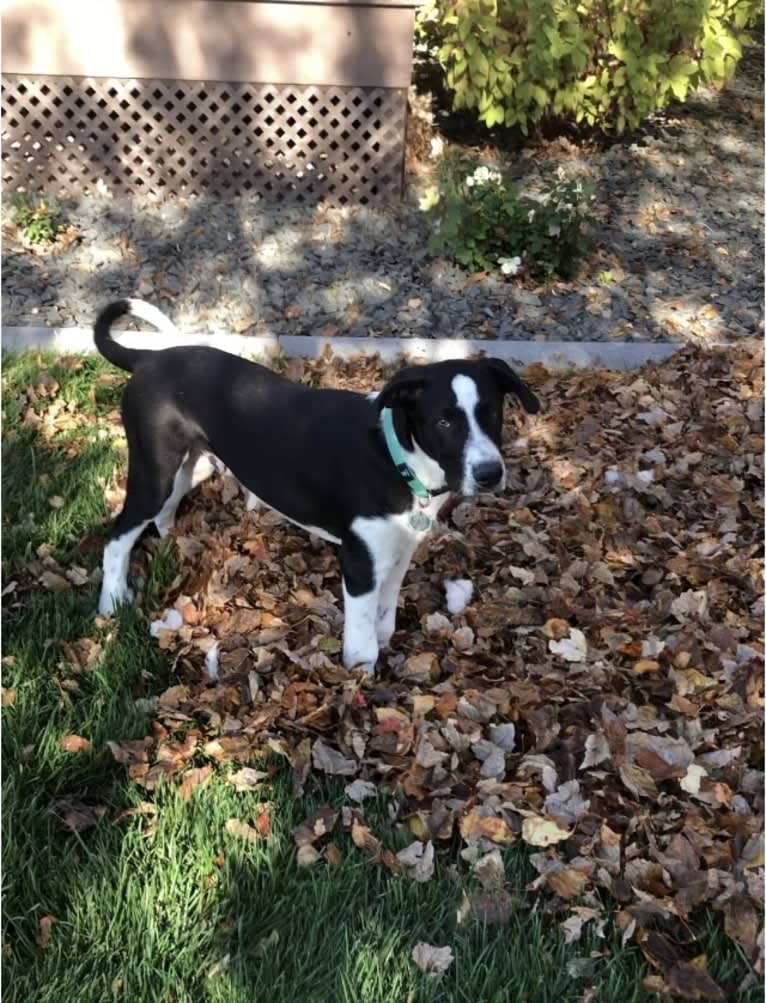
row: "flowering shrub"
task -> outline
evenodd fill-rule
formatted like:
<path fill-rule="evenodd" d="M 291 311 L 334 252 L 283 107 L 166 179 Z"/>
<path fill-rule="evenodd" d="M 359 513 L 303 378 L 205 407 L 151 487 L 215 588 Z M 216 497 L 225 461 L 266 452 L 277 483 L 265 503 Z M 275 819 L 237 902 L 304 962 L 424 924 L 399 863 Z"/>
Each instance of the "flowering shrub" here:
<path fill-rule="evenodd" d="M 646 117 L 675 99 L 683 100 L 705 83 L 721 87 L 733 74 L 748 38 L 746 28 L 756 25 L 763 14 L 763 0 L 712 0 L 670 3 L 665 0 L 581 0 L 577 3 L 547 0 L 429 0 L 418 13 L 420 35 L 436 49 L 456 109 L 472 109 L 486 126 L 519 126 L 523 132 L 544 119 L 564 119 L 619 132 L 637 127 Z"/>
<path fill-rule="evenodd" d="M 432 250 L 449 253 L 458 263 L 472 270 L 498 270 L 507 277 L 527 272 L 537 278 L 571 277 L 589 245 L 588 228 L 588 209 L 594 187 L 579 180 L 568 180 L 561 174 L 535 194 L 522 194 L 497 171 L 457 154 L 447 154 L 440 164 L 437 187 L 421 198 L 421 208 L 434 219 L 435 227 L 431 242 Z"/>

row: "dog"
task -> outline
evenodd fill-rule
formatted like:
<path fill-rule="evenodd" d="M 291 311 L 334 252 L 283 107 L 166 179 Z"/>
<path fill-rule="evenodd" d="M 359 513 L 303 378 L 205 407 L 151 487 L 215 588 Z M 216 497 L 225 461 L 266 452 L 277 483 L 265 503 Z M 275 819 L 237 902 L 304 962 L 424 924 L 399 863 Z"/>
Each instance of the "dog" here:
<path fill-rule="evenodd" d="M 440 362 L 401 369 L 377 395 L 302 386 L 256 363 L 211 347 L 188 345 L 159 349 L 129 347 L 111 338 L 111 325 L 129 313 L 170 334 L 178 332 L 165 315 L 143 300 L 123 299 L 103 308 L 94 326 L 95 347 L 110 362 L 132 374 L 122 397 L 122 417 L 128 445 L 128 472 L 125 504 L 112 526 L 104 552 L 99 613 L 111 616 L 119 605 L 134 598 L 127 581 L 131 548 L 151 521 L 163 537 L 173 526 L 176 510 L 184 495 L 223 463 L 255 498 L 296 524 L 339 548 L 344 606 L 343 664 L 373 676 L 380 649 L 388 645 L 394 632 L 398 594 L 411 559 L 451 492 L 471 496 L 483 491 L 502 492 L 507 478 L 500 447 L 505 395 L 515 395 L 529 414 L 539 411 L 539 399 L 504 361 L 492 358 Z"/>

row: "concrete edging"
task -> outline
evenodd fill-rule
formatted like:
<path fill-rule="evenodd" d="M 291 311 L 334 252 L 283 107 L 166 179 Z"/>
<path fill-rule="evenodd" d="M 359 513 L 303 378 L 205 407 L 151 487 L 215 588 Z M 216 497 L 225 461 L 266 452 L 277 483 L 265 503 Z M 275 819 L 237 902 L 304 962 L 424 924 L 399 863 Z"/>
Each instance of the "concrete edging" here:
<path fill-rule="evenodd" d="M 634 369 L 648 362 L 663 360 L 684 347 L 683 343 L 657 342 L 646 343 L 624 342 L 541 342 L 453 339 L 324 337 L 312 335 L 273 335 L 251 336 L 226 333 L 175 338 L 152 331 L 117 331 L 118 341 L 126 346 L 158 349 L 180 345 L 209 345 L 239 356 L 269 358 L 277 356 L 311 358 L 320 357 L 329 347 L 335 356 L 346 359 L 361 355 L 378 354 L 384 362 L 392 362 L 402 357 L 417 362 L 430 362 L 488 354 L 522 367 L 536 362 L 552 369 L 585 368 Z M 92 328 L 3 327 L 1 338 L 2 349 L 10 351 L 52 350 L 64 353 L 94 353 Z"/>

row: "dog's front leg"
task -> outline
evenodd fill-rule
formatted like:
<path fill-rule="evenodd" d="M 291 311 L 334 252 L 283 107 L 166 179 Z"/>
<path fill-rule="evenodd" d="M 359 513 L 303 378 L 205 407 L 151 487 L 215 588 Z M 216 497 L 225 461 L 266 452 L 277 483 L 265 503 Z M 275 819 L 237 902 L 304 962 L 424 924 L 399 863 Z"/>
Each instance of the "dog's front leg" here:
<path fill-rule="evenodd" d="M 380 576 L 375 564 L 372 547 L 359 535 L 350 532 L 343 541 L 340 555 L 343 581 L 344 615 L 343 662 L 346 669 L 360 669 L 370 676 L 374 675 L 379 650 L 376 627 L 380 586 Z"/>
<path fill-rule="evenodd" d="M 417 543 L 408 538 L 404 539 L 400 538 L 391 555 L 391 563 L 380 585 L 376 618 L 376 631 L 378 642 L 382 649 L 388 646 L 395 629 L 398 598 L 404 577 L 411 562 Z"/>

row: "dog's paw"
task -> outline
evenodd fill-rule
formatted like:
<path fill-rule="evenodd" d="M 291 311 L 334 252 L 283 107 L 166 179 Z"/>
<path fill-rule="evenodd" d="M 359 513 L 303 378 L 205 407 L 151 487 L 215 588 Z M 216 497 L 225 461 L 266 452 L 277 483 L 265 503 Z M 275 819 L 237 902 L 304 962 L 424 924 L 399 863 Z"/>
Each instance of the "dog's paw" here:
<path fill-rule="evenodd" d="M 365 662 L 357 664 L 353 668 L 352 672 L 362 673 L 369 679 L 374 679 L 376 675 L 376 663 Z"/>
<path fill-rule="evenodd" d="M 133 591 L 130 587 L 126 586 L 117 592 L 102 590 L 99 600 L 98 607 L 98 614 L 102 616 L 113 616 L 120 605 L 129 604 L 135 601 L 135 595 Z"/>
<path fill-rule="evenodd" d="M 370 653 L 356 653 L 345 651 L 343 657 L 343 666 L 350 672 L 361 672 L 369 678 L 375 678 L 378 650 L 368 652 Z"/>

